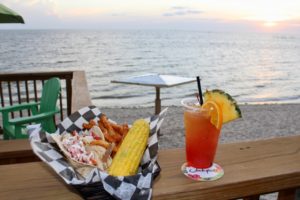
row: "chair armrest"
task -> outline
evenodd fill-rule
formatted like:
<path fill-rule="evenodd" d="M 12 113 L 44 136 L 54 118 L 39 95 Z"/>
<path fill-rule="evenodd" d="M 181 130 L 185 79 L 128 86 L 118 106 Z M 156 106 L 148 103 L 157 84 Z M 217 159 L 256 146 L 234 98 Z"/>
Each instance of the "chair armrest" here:
<path fill-rule="evenodd" d="M 58 110 L 54 110 L 56 111 L 51 111 L 35 115 L 26 117 L 18 118 L 13 119 L 9 120 L 9 124 L 14 125 L 18 125 L 27 124 L 33 122 L 38 122 L 44 119 L 46 119 L 53 116 L 60 111 Z"/>
<path fill-rule="evenodd" d="M 34 106 L 40 105 L 39 104 L 39 102 L 28 102 L 30 103 L 26 103 L 18 104 L 10 106 L 0 107 L 0 112 L 12 112 L 20 110 L 28 109 Z"/>

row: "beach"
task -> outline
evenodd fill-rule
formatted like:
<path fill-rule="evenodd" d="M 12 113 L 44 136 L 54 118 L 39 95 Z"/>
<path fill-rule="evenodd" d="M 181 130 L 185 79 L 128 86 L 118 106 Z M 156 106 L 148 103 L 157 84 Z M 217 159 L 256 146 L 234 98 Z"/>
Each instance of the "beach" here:
<path fill-rule="evenodd" d="M 261 105 L 239 105 L 242 112 L 242 118 L 223 125 L 220 139 L 220 143 L 227 143 L 245 141 L 257 140 L 270 138 L 287 136 L 300 134 L 300 104 L 265 104 Z M 184 142 L 183 109 L 177 106 L 169 106 L 164 121 L 161 127 L 161 132 L 162 136 L 159 137 L 159 141 L 160 149 L 184 147 Z M 142 107 L 120 108 L 100 108 L 101 112 L 105 113 L 111 119 L 119 123 L 127 123 L 131 124 L 136 118 L 145 118 L 154 114 L 154 107 Z M 165 106 L 161 109 L 167 108 Z"/>

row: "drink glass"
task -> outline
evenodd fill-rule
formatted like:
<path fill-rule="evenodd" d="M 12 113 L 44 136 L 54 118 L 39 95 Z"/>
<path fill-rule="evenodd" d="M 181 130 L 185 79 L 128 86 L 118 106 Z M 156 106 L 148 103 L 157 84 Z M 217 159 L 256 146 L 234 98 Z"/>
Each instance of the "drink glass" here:
<path fill-rule="evenodd" d="M 217 147 L 219 137 L 221 128 L 217 129 L 211 122 L 211 118 L 209 112 L 209 110 L 201 108 L 196 98 L 186 98 L 181 101 L 184 108 L 184 119 L 186 146 L 186 167 L 192 167 L 198 169 L 203 169 L 212 167 Z"/>

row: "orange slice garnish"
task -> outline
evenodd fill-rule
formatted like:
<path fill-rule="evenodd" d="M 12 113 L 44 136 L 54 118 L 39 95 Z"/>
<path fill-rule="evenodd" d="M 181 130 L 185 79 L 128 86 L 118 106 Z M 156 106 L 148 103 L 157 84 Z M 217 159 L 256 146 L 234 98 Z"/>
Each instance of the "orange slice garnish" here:
<path fill-rule="evenodd" d="M 210 122 L 218 129 L 221 129 L 222 125 L 222 112 L 220 108 L 217 103 L 216 103 L 213 101 L 206 101 L 202 106 L 202 108 L 207 109 L 211 118 Z"/>

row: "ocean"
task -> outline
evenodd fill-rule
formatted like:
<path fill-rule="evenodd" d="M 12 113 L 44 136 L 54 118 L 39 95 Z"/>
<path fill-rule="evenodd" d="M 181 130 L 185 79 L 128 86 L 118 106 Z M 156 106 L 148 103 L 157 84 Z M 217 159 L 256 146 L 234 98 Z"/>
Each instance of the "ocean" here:
<path fill-rule="evenodd" d="M 300 35 L 272 33 L 234 33 L 164 30 L 122 30 L 118 31 L 84 30 L 0 30 L 0 73 L 11 72 L 50 71 L 63 70 L 85 70 L 91 96 L 94 104 L 101 107 L 154 106 L 155 89 L 151 87 L 129 85 L 110 83 L 111 80 L 152 73 L 190 77 L 201 76 L 202 90 L 219 88 L 230 94 L 241 104 L 288 103 L 300 103 Z M 196 82 L 179 86 L 161 89 L 162 106 L 179 105 L 182 98 L 193 95 L 197 90 Z"/>

